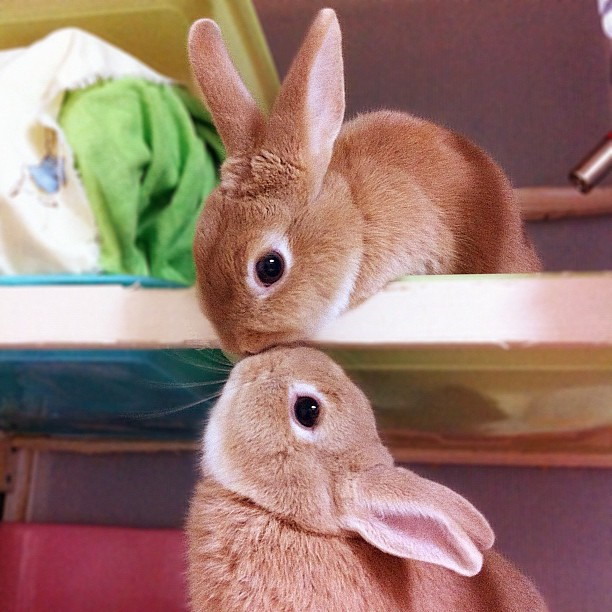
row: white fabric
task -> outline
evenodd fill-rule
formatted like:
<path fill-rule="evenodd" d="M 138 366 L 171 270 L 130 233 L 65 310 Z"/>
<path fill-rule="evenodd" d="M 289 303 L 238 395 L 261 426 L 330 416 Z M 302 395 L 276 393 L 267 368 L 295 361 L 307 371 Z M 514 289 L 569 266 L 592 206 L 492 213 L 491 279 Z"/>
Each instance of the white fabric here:
<path fill-rule="evenodd" d="M 70 150 L 57 123 L 57 119 L 65 91 L 89 85 L 101 78 L 139 77 L 161 83 L 170 81 L 119 49 L 88 33 L 75 29 L 65 29 L 56 31 L 29 47 L 0 52 L 0 274 L 81 273 L 97 271 L 99 258 L 96 224 L 82 186 L 74 169 Z"/>

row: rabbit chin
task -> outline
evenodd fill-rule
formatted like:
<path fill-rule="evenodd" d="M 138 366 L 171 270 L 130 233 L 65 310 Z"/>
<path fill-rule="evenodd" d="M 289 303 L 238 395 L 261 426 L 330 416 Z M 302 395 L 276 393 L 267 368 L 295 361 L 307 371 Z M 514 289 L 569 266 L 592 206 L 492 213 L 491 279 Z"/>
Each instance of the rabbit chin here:
<path fill-rule="evenodd" d="M 259 353 L 275 346 L 292 344 L 300 341 L 308 336 L 308 330 L 271 331 L 267 332 L 252 331 L 247 329 L 243 329 L 235 333 L 226 334 L 220 333 L 221 343 L 224 350 L 242 357 Z"/>
<path fill-rule="evenodd" d="M 286 345 L 307 340 L 315 336 L 318 331 L 348 308 L 357 275 L 357 269 L 344 278 L 335 295 L 330 301 L 328 307 L 320 314 L 302 318 L 304 324 L 301 328 L 295 327 L 283 330 L 276 330 L 272 329 L 263 331 L 245 328 L 239 329 L 219 330 L 220 339 L 224 350 L 243 356 L 255 354 L 278 345 Z"/>

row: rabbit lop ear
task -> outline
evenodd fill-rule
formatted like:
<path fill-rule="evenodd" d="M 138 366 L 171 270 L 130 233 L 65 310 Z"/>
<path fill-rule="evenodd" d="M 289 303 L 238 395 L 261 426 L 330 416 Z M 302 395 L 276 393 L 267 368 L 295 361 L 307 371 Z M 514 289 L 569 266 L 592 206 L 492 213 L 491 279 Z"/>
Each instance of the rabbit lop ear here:
<path fill-rule="evenodd" d="M 264 124 L 263 116 L 241 79 L 228 54 L 218 25 L 210 19 L 200 19 L 191 26 L 188 44 L 190 64 L 200 87 L 205 102 L 212 115 L 214 122 L 229 155 L 247 151 L 252 147 L 256 136 Z"/>
<path fill-rule="evenodd" d="M 307 34 L 305 39 L 286 76 L 269 118 L 266 145 L 282 158 L 288 158 L 306 166 L 312 172 L 314 185 L 318 189 L 327 170 L 334 144 L 343 122 L 345 106 L 343 65 L 340 28 L 335 12 L 331 9 L 323 9 L 317 15 Z"/>
<path fill-rule="evenodd" d="M 347 482 L 344 492 L 344 515 L 342 519 L 343 527 L 359 534 L 372 545 L 385 552 L 399 557 L 433 563 L 452 570 L 463 576 L 473 576 L 481 570 L 483 559 L 482 552 L 493 545 L 494 535 L 485 518 L 466 500 L 446 487 L 420 477 L 404 468 L 380 466 L 358 474 Z"/>

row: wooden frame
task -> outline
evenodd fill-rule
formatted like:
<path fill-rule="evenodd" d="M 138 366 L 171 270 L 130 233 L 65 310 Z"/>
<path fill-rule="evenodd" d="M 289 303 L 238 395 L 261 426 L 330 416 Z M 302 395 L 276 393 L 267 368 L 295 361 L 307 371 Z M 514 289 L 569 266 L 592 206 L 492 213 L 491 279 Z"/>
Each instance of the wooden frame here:
<path fill-rule="evenodd" d="M 36 453 L 27 449 L 20 449 L 11 445 L 10 448 L 10 461 L 9 465 L 10 483 L 5 488 L 5 497 L 2 509 L 2 520 L 17 521 L 23 521 L 27 519 L 28 515 L 28 509 L 32 487 L 32 476 L 34 469 L 34 465 L 36 458 Z"/>
<path fill-rule="evenodd" d="M 532 436 L 520 439 L 500 438 L 484 441 L 472 438 L 452 439 L 434 435 L 392 430 L 382 431 L 381 436 L 397 461 L 402 463 L 495 465 L 529 467 L 567 467 L 612 468 L 612 428 L 581 434 L 574 434 L 557 439 L 553 436 Z M 30 436 L 6 437 L 4 443 L 6 448 L 11 449 L 13 458 L 22 452 L 28 455 L 28 461 L 15 462 L 12 471 L 26 470 L 10 489 L 21 491 L 20 482 L 27 482 L 33 455 L 42 452 L 66 452 L 90 455 L 118 453 L 200 452 L 200 442 L 190 441 L 116 440 L 89 438 L 73 438 Z"/>
<path fill-rule="evenodd" d="M 533 187 L 517 189 L 516 193 L 521 207 L 523 218 L 531 221 L 536 220 L 555 219 L 567 217 L 578 217 L 607 214 L 612 214 L 612 187 L 599 187 L 585 195 L 572 188 L 558 187 Z"/>

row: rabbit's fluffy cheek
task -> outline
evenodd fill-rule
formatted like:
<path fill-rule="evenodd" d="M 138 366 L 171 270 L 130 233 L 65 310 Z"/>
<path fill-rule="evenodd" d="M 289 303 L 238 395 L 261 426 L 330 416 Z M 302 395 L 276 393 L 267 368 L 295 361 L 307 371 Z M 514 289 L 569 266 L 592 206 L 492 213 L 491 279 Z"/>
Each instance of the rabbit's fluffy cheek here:
<path fill-rule="evenodd" d="M 336 292 L 327 311 L 321 319 L 319 326 L 321 327 L 327 323 L 333 321 L 336 317 L 344 312 L 349 306 L 359 272 L 360 262 L 360 255 L 356 253 L 347 259 L 347 272 Z"/>
<path fill-rule="evenodd" d="M 231 468 L 228 454 L 224 449 L 225 441 L 223 435 L 224 428 L 223 423 L 226 414 L 235 400 L 236 389 L 229 381 L 220 398 L 211 412 L 204 436 L 203 445 L 202 467 L 203 472 L 213 477 L 217 482 L 230 489 L 234 488 L 235 477 Z"/>

